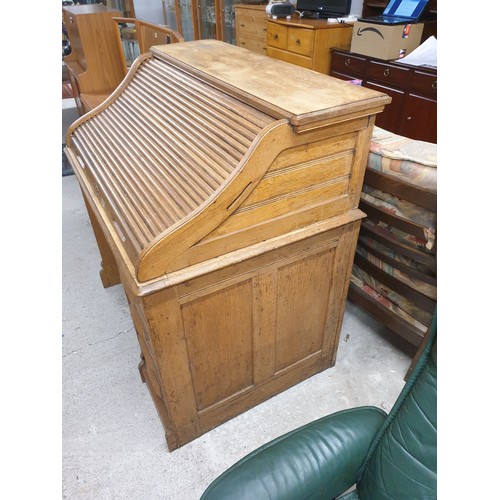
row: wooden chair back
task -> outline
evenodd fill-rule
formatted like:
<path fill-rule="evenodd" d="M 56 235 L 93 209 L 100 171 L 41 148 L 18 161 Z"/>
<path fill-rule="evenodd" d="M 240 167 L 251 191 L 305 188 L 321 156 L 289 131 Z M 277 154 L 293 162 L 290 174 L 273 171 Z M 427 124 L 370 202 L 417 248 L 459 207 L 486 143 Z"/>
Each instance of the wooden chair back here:
<path fill-rule="evenodd" d="M 136 40 L 139 48 L 139 53 L 143 54 L 149 51 L 152 46 L 183 42 L 184 39 L 179 32 L 168 27 L 159 25 L 138 19 L 122 17 L 114 17 L 117 36 L 122 44 L 123 35 L 120 29 L 120 24 L 135 25 L 135 29 L 130 34 L 131 39 Z"/>

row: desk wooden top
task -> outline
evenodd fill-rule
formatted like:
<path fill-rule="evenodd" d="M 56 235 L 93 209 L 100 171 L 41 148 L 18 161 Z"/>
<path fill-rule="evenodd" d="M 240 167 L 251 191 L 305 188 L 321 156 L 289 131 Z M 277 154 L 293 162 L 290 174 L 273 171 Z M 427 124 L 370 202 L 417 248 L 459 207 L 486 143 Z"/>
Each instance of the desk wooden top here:
<path fill-rule="evenodd" d="M 350 84 L 335 78 L 241 48 L 224 42 L 213 40 L 198 41 L 152 47 L 152 52 L 158 57 L 162 58 L 240 99 L 274 117 L 289 119 L 292 125 L 299 126 L 386 105 L 391 99 L 385 94 L 362 87 Z"/>

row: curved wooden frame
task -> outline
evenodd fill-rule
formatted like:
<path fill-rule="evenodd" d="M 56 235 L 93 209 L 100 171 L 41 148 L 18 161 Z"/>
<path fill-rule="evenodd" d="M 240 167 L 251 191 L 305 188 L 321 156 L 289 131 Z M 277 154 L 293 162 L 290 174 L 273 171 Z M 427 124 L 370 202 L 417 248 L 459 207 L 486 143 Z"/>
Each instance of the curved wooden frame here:
<path fill-rule="evenodd" d="M 184 39 L 179 32 L 166 26 L 159 25 L 139 19 L 122 17 L 114 17 L 115 25 L 117 36 L 121 43 L 121 37 L 119 25 L 124 23 L 129 24 L 133 24 L 136 26 L 137 40 L 141 54 L 148 52 L 153 45 L 164 45 L 165 42 L 158 41 L 157 43 L 153 43 L 153 38 L 156 38 L 158 34 L 166 35 L 166 44 L 184 42 Z"/>

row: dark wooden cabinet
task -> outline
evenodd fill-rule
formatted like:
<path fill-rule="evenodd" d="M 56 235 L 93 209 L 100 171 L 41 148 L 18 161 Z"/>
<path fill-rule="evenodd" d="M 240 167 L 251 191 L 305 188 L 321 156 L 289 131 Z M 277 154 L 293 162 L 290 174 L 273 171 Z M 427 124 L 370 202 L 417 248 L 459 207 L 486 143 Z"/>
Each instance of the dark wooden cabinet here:
<path fill-rule="evenodd" d="M 431 67 L 413 66 L 393 61 L 386 61 L 338 49 L 331 49 L 331 67 L 330 76 L 345 80 L 361 80 L 363 86 L 385 93 L 392 98 L 392 102 L 386 106 L 385 111 L 377 117 L 376 124 L 381 127 L 393 132 L 411 138 L 436 143 L 437 139 L 437 70 Z"/>

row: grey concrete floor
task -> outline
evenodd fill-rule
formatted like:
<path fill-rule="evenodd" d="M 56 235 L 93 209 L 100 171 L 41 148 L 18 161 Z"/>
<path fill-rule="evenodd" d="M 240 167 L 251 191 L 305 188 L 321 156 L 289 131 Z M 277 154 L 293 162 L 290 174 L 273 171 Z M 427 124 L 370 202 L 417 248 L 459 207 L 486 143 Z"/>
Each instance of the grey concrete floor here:
<path fill-rule="evenodd" d="M 347 303 L 336 365 L 261 404 L 172 452 L 167 450 L 163 429 L 146 386 L 141 381 L 137 367 L 140 351 L 121 284 L 104 290 L 99 277 L 100 259 L 75 175 L 62 177 L 62 289 L 63 363 L 62 406 L 62 478 L 63 498 L 73 499 L 196 500 L 213 479 L 236 461 L 260 445 L 292 429 L 332 412 L 355 406 L 372 405 L 389 410 L 404 384 L 404 376 L 410 364 L 414 350 L 391 334 L 382 325 L 351 303 Z"/>

